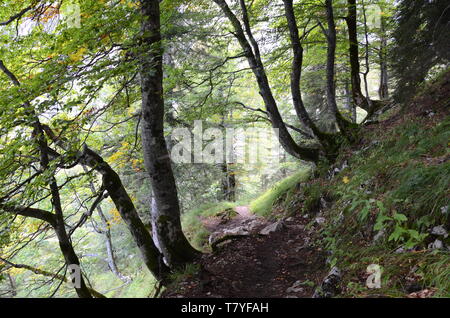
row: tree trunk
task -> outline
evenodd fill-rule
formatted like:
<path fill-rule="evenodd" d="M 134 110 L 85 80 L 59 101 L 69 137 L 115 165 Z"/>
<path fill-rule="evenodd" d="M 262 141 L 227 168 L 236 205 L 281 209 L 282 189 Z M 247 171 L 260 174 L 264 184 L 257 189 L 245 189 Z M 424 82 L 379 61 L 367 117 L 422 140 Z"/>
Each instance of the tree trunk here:
<path fill-rule="evenodd" d="M 380 84 L 378 92 L 380 100 L 385 100 L 389 98 L 388 83 L 388 77 L 387 54 L 387 46 L 386 27 L 386 23 L 385 19 L 383 15 L 381 15 L 380 20 L 380 30 L 381 34 L 380 45 L 379 59 L 380 67 Z"/>
<path fill-rule="evenodd" d="M 338 109 L 336 101 L 335 72 L 335 57 L 337 37 L 333 11 L 332 0 L 325 0 L 326 8 L 326 12 L 328 28 L 326 35 L 328 43 L 327 50 L 327 56 L 326 71 L 327 75 L 326 86 L 326 91 L 328 110 L 334 115 L 339 128 L 342 134 L 350 141 L 354 140 L 353 130 L 357 127 L 345 119 L 341 114 Z"/>
<path fill-rule="evenodd" d="M 271 90 L 267 76 L 261 58 L 258 45 L 253 36 L 248 19 L 248 15 L 244 0 L 239 0 L 243 14 L 245 32 L 240 22 L 236 16 L 228 6 L 225 0 L 213 0 L 221 9 L 233 26 L 234 30 L 234 34 L 244 52 L 246 58 L 255 77 L 269 117 L 273 128 L 277 131 L 280 143 L 286 152 L 299 159 L 309 161 L 318 162 L 319 158 L 319 153 L 318 149 L 302 147 L 297 144 L 289 133 L 278 109 L 277 104 Z M 248 40 L 245 34 L 247 34 Z"/>
<path fill-rule="evenodd" d="M 55 213 L 52 217 L 51 223 L 54 229 L 58 239 L 60 248 L 66 262 L 66 266 L 73 265 L 80 266 L 79 260 L 76 254 L 69 236 L 68 235 L 65 228 L 65 222 L 60 197 L 59 188 L 55 177 L 52 175 L 47 184 L 50 189 L 51 202 Z M 49 169 L 50 161 L 48 153 L 48 146 L 44 129 L 33 107 L 29 101 L 25 101 L 26 112 L 33 119 L 30 125 L 33 129 L 32 136 L 36 140 L 37 148 L 39 152 L 41 169 L 45 170 Z M 75 286 L 76 293 L 81 298 L 93 298 L 85 283 L 83 276 L 81 274 L 80 279 L 80 287 Z M 3 61 L 0 60 L 0 68 L 10 79 L 15 86 L 20 87 L 21 85 L 17 77 L 4 65 Z"/>
<path fill-rule="evenodd" d="M 284 0 L 285 15 L 287 20 L 290 36 L 291 44 L 293 52 L 293 59 L 290 84 L 294 107 L 298 117 L 302 123 L 312 131 L 323 147 L 326 153 L 333 153 L 336 146 L 336 141 L 333 134 L 328 134 L 321 131 L 320 130 L 311 119 L 307 111 L 306 110 L 302 99 L 300 85 L 303 60 L 303 47 L 302 47 L 299 35 L 298 28 L 293 7 L 293 0 Z"/>
<path fill-rule="evenodd" d="M 352 101 L 352 94 L 350 88 L 350 86 L 348 80 L 347 81 L 346 79 L 344 88 L 345 100 L 345 106 L 351 115 L 351 121 L 354 123 L 356 123 L 357 119 L 356 108 L 355 104 Z"/>
<path fill-rule="evenodd" d="M 152 218 L 154 222 L 152 225 L 156 230 L 158 240 L 165 259 L 171 267 L 181 265 L 194 260 L 200 254 L 190 244 L 182 232 L 180 217 L 180 209 L 175 180 L 172 169 L 170 157 L 164 136 L 164 112 L 162 50 L 160 27 L 160 9 L 158 0 L 141 1 L 142 27 L 141 68 L 140 72 L 142 99 L 142 138 L 145 164 L 147 171 L 150 175 L 153 192 L 157 203 L 157 214 Z"/>
<path fill-rule="evenodd" d="M 17 296 L 17 288 L 16 284 L 15 279 L 13 276 L 8 273 L 7 276 L 9 281 L 10 287 L 11 296 L 13 297 Z"/>
<path fill-rule="evenodd" d="M 75 252 L 71 241 L 67 234 L 65 228 L 65 224 L 63 219 L 57 218 L 57 224 L 55 228 L 55 232 L 59 243 L 60 249 L 64 257 L 65 261 L 67 265 L 75 265 L 80 267 L 80 263 L 78 258 Z M 76 294 L 77 292 L 78 297 L 83 298 L 92 298 L 92 295 L 84 280 L 83 275 L 80 275 L 80 287 L 75 286 Z"/>
<path fill-rule="evenodd" d="M 235 174 L 232 168 L 233 164 L 224 163 L 220 166 L 222 166 L 223 177 L 222 184 L 222 188 L 223 198 L 225 201 L 234 202 L 236 199 L 236 181 Z"/>
<path fill-rule="evenodd" d="M 348 14 L 346 18 L 347 25 L 348 29 L 349 47 L 350 68 L 351 74 L 352 93 L 353 101 L 355 105 L 369 112 L 369 105 L 367 100 L 363 94 L 361 87 L 360 70 L 359 53 L 359 49 L 357 33 L 357 15 L 356 0 L 347 0 Z"/>

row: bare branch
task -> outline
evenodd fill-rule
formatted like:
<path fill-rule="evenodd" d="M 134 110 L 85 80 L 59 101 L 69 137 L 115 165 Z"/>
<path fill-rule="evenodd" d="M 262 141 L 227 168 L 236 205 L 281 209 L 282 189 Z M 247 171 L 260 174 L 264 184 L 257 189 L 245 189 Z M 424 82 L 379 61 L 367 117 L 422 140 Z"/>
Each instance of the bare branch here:
<path fill-rule="evenodd" d="M 10 17 L 7 21 L 1 22 L 0 21 L 0 26 L 4 26 L 9 24 L 15 21 L 16 20 L 18 20 L 23 17 L 22 16 L 33 8 L 33 6 L 29 6 L 25 8 L 18 13 Z"/>

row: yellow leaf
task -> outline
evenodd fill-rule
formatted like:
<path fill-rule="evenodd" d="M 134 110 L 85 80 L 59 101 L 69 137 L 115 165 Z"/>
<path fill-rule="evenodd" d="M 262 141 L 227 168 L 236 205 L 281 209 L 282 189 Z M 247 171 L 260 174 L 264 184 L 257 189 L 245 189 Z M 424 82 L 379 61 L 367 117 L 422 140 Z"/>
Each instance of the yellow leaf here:
<path fill-rule="evenodd" d="M 350 179 L 346 176 L 344 176 L 342 180 L 345 184 L 348 184 L 350 181 Z"/>
<path fill-rule="evenodd" d="M 77 50 L 78 51 L 74 53 L 69 55 L 69 57 L 72 62 L 76 62 L 80 61 L 83 57 L 87 50 L 87 48 L 81 47 L 81 48 Z"/>

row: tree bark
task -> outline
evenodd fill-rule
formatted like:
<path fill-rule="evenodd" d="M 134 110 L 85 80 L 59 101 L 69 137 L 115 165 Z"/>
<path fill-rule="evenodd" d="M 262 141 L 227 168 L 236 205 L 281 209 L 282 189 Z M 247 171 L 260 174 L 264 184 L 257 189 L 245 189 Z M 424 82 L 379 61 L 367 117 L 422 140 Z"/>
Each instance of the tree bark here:
<path fill-rule="evenodd" d="M 351 119 L 352 123 L 356 123 L 357 121 L 356 107 L 354 103 L 352 101 L 352 95 L 350 87 L 349 82 L 347 79 L 345 82 L 344 92 L 345 94 L 345 106 L 351 115 Z"/>
<path fill-rule="evenodd" d="M 221 164 L 223 176 L 222 185 L 223 199 L 230 202 L 234 202 L 236 199 L 236 181 L 235 174 L 232 168 L 232 164 L 226 163 Z"/>
<path fill-rule="evenodd" d="M 380 21 L 380 50 L 379 54 L 380 72 L 380 84 L 378 92 L 380 100 L 385 100 L 389 98 L 388 81 L 388 77 L 387 54 L 387 48 L 386 25 L 386 21 L 385 17 L 381 14 Z"/>
<path fill-rule="evenodd" d="M 17 288 L 16 284 L 15 279 L 13 276 L 8 273 L 7 275 L 10 285 L 10 289 L 12 297 L 18 296 L 17 295 Z"/>
<path fill-rule="evenodd" d="M 141 80 L 142 106 L 142 139 L 145 165 L 150 177 L 153 191 L 157 205 L 157 214 L 152 218 L 154 222 L 153 226 L 156 230 L 160 246 L 165 259 L 171 267 L 182 265 L 188 262 L 192 262 L 199 254 L 190 244 L 182 232 L 180 217 L 180 208 L 175 180 L 172 169 L 170 157 L 164 136 L 164 108 L 163 85 L 163 63 L 162 58 L 163 52 L 160 29 L 160 8 L 158 0 L 141 1 L 142 25 L 142 45 L 140 54 L 141 64 L 140 76 Z"/>

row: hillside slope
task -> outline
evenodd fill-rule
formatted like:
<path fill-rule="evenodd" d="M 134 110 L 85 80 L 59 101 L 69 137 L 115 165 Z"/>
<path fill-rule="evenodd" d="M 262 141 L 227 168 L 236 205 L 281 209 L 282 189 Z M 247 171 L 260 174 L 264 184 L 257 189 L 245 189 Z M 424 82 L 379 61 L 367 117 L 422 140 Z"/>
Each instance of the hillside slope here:
<path fill-rule="evenodd" d="M 271 197 L 276 193 L 271 213 L 263 212 L 265 219 L 249 230 L 248 224 L 238 224 L 224 234 L 234 233 L 215 246 L 214 253 L 205 254 L 199 264 L 178 275 L 174 284 L 163 293 L 163 297 L 313 297 L 450 297 L 450 191 L 450 73 L 446 73 L 425 87 L 408 105 L 398 106 L 381 115 L 379 119 L 365 125 L 360 133 L 361 139 L 357 144 L 343 148 L 336 164 L 332 166 L 319 166 L 309 178 L 307 174 L 298 174 L 296 183 L 290 178 L 281 191 L 274 191 L 262 197 Z M 229 219 L 219 221 L 222 230 L 236 218 L 230 213 Z M 261 229 L 269 227 L 272 231 L 262 234 Z"/>

